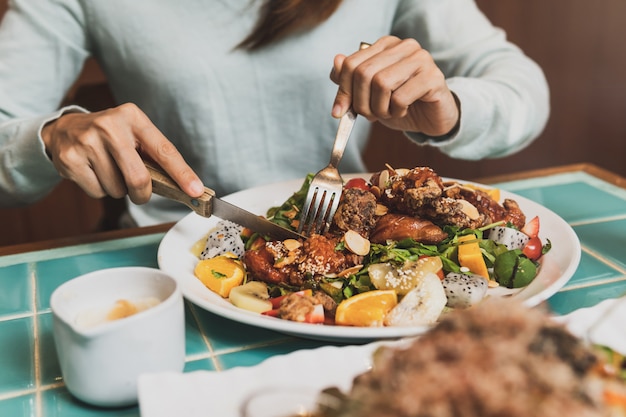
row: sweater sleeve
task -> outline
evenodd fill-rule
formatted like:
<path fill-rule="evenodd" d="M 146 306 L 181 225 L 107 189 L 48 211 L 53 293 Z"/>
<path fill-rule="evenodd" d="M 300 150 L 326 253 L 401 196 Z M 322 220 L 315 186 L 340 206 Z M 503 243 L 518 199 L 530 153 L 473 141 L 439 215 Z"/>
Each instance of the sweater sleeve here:
<path fill-rule="evenodd" d="M 60 177 L 46 154 L 40 133 L 44 124 L 68 111 L 85 111 L 77 107 L 59 108 L 63 98 L 79 74 L 88 55 L 81 10 L 76 0 L 10 0 L 9 8 L 0 25 L 0 207 L 9 207 L 29 204 L 43 197 L 60 181 Z"/>
<path fill-rule="evenodd" d="M 459 97 L 461 109 L 460 128 L 456 134 L 442 141 L 435 140 L 419 133 L 405 132 L 407 136 L 419 144 L 426 144 L 440 148 L 443 152 L 454 158 L 473 160 L 502 157 L 517 152 L 532 142 L 544 129 L 550 111 L 548 86 L 541 68 L 518 48 L 507 40 L 504 32 L 491 24 L 478 8 L 473 0 L 403 0 L 398 9 L 393 30 L 396 37 L 415 37 L 431 55 L 446 77 L 449 88 Z"/>

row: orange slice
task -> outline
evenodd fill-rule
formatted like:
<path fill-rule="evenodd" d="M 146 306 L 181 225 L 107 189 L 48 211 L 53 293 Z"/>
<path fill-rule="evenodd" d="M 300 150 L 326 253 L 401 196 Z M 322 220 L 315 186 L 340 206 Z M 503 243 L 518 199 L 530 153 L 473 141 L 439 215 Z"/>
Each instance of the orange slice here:
<path fill-rule="evenodd" d="M 341 302 L 336 309 L 335 324 L 341 325 L 367 327 L 374 326 L 382 326 L 385 318 L 389 311 L 396 306 L 398 301 L 396 292 L 393 290 L 374 290 L 353 296 Z"/>
<path fill-rule="evenodd" d="M 231 289 L 242 284 L 245 277 L 245 269 L 239 260 L 226 255 L 222 255 L 209 259 L 199 261 L 195 268 L 194 273 L 196 277 L 202 281 L 204 285 L 221 296 L 225 298 L 229 296 Z"/>

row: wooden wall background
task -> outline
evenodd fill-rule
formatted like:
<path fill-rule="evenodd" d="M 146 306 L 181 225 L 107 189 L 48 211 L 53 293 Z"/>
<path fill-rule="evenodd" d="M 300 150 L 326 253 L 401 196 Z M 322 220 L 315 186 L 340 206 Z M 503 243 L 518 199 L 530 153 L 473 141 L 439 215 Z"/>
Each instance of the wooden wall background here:
<path fill-rule="evenodd" d="M 452 160 L 434 149 L 414 146 L 397 133 L 375 125 L 373 137 L 365 155 L 369 167 L 376 170 L 385 163 L 400 167 L 429 165 L 444 176 L 472 179 L 524 170 L 581 162 L 591 162 L 626 177 L 626 81 L 626 0 L 476 0 L 479 6 L 495 24 L 507 32 L 508 37 L 543 67 L 551 88 L 552 115 L 545 131 L 531 146 L 513 156 L 496 160 L 472 161 Z M 0 210 L 0 246 L 68 236 L 101 230 L 111 201 L 90 199 L 72 183 L 64 182 L 43 200 L 27 208 Z M 83 103 L 97 107 L 100 97 L 97 85 L 105 80 L 95 63 L 89 61 L 71 94 L 70 99 L 78 92 Z M 8 0 L 0 0 L 0 17 L 6 9 Z"/>

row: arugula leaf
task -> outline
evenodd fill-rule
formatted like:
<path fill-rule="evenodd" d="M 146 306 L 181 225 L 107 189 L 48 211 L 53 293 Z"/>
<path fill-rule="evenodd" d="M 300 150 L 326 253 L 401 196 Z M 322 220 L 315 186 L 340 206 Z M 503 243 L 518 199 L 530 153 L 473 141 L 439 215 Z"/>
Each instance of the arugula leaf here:
<path fill-rule="evenodd" d="M 269 208 L 266 213 L 268 220 L 292 230 L 296 230 L 292 225 L 292 221 L 298 217 L 301 212 L 314 174 L 310 173 L 305 178 L 300 189 L 291 195 L 282 205 Z"/>

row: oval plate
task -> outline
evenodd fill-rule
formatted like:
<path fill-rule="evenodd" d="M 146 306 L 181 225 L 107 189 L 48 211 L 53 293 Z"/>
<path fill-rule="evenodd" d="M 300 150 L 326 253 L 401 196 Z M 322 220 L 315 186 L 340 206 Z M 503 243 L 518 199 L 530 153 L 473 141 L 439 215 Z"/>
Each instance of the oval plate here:
<path fill-rule="evenodd" d="M 419 335 L 427 330 L 428 326 L 410 327 L 356 327 L 320 325 L 294 322 L 270 317 L 240 309 L 207 288 L 194 276 L 193 272 L 198 259 L 192 252 L 192 247 L 214 227 L 220 219 L 216 217 L 205 218 L 191 212 L 172 227 L 162 239 L 158 251 L 158 266 L 178 281 L 185 297 L 199 307 L 226 318 L 251 325 L 305 338 L 342 342 L 359 342 Z M 547 299 L 563 287 L 575 272 L 581 257 L 581 249 L 579 240 L 572 228 L 560 217 L 550 210 L 526 198 L 501 189 L 501 199 L 508 198 L 516 200 L 528 219 L 538 215 L 541 221 L 540 235 L 543 241 L 550 239 L 553 248 L 543 257 L 539 273 L 531 284 L 519 291 L 512 291 L 499 288 L 490 291 L 493 296 L 509 295 L 521 300 L 530 308 Z M 259 215 L 264 215 L 269 207 L 280 205 L 302 186 L 303 179 L 270 184 L 245 190 L 227 196 L 223 199 Z M 369 178 L 369 174 L 344 175 L 344 179 L 355 177 Z M 465 183 L 471 182 L 451 179 Z"/>

